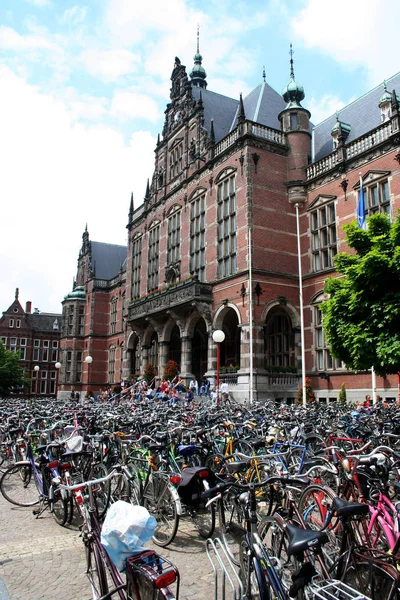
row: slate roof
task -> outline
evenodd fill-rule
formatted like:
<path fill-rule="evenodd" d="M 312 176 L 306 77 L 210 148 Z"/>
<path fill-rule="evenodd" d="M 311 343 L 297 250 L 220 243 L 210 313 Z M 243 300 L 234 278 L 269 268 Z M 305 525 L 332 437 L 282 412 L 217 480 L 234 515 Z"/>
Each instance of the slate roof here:
<path fill-rule="evenodd" d="M 214 118 L 214 127 L 216 144 L 231 131 L 236 127 L 239 104 L 239 99 L 233 99 L 211 91 L 210 90 L 193 87 L 192 92 L 194 99 L 198 102 L 201 91 L 204 108 L 204 126 L 209 132 L 211 118 Z M 279 113 L 284 109 L 286 105 L 281 95 L 272 88 L 266 83 L 261 83 L 245 97 L 243 99 L 246 119 L 280 130 L 280 123 L 278 119 Z"/>
<path fill-rule="evenodd" d="M 204 108 L 204 125 L 207 131 L 210 132 L 210 127 L 211 119 L 214 118 L 214 130 L 216 144 L 229 133 L 233 119 L 239 105 L 239 101 L 211 91 L 193 86 L 192 90 L 193 98 L 198 102 L 201 92 Z"/>
<path fill-rule="evenodd" d="M 346 141 L 347 144 L 377 127 L 381 124 L 381 114 L 379 106 L 379 102 L 384 92 L 383 84 L 381 84 L 339 111 L 339 119 L 347 123 L 351 126 L 351 131 Z M 333 143 L 331 135 L 331 131 L 336 122 L 336 114 L 332 116 L 315 126 L 313 130 L 313 163 L 333 152 Z M 386 80 L 388 91 L 396 90 L 397 95 L 400 95 L 400 72 Z"/>
<path fill-rule="evenodd" d="M 25 314 L 27 322 L 31 327 L 34 331 L 41 332 L 49 332 L 56 333 L 61 331 L 61 326 L 62 314 L 44 313 L 33 313 L 29 314 L 27 313 Z M 58 329 L 54 328 L 54 324 L 57 319 L 58 323 Z"/>
<path fill-rule="evenodd" d="M 127 247 L 125 246 L 111 244 L 99 242 L 91 241 L 91 252 L 92 266 L 96 278 L 101 279 L 109 280 L 118 275 L 122 264 L 124 270 L 124 267 L 127 256 Z"/>

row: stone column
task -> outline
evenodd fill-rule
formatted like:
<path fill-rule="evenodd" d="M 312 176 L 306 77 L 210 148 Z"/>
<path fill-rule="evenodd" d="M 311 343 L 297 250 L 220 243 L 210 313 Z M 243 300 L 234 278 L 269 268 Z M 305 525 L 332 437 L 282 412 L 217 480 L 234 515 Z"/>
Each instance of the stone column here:
<path fill-rule="evenodd" d="M 142 361 L 141 368 L 141 374 L 142 374 L 148 362 L 149 346 L 147 345 L 142 345 L 141 350 L 141 363 Z"/>
<path fill-rule="evenodd" d="M 186 336 L 181 338 L 181 374 L 183 378 L 188 380 L 193 376 L 192 369 L 192 338 Z"/>
<path fill-rule="evenodd" d="M 164 369 L 167 363 L 168 359 L 169 349 L 170 343 L 166 341 L 160 341 L 158 345 L 159 351 L 159 377 L 163 377 L 164 373 Z"/>

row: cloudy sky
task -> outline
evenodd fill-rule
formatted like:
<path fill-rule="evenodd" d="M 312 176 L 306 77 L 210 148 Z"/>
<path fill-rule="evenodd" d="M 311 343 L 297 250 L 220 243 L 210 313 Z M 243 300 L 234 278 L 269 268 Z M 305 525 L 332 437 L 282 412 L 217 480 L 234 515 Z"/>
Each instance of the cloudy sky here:
<path fill-rule="evenodd" d="M 134 0 L 1 0 L 0 5 L 0 233 L 0 312 L 9 307 L 19 286 L 22 305 L 29 300 L 43 312 L 60 312 L 63 296 L 71 290 L 81 238 L 86 222 L 92 240 L 120 244 L 126 244 L 126 225 L 131 191 L 137 207 L 142 201 L 148 177 L 152 176 L 153 154 L 157 133 L 162 131 L 164 109 L 169 97 L 169 82 L 175 55 L 191 70 L 196 46 L 196 29 L 200 24 L 200 48 L 210 90 L 238 98 L 260 84 L 264 64 L 268 83 L 279 92 L 289 80 L 289 42 L 293 42 L 296 80 L 304 86 L 306 95 L 303 105 L 310 110 L 315 124 L 399 71 L 397 44 L 400 3 L 396 0 L 202 0 L 155 0 L 145 3 Z"/>

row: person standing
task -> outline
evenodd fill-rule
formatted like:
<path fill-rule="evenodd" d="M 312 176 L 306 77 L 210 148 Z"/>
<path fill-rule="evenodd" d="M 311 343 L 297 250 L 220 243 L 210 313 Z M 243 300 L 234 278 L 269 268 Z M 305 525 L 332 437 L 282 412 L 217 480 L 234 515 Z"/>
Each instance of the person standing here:
<path fill-rule="evenodd" d="M 197 381 L 195 376 L 193 376 L 192 380 L 191 380 L 189 385 L 189 389 L 193 394 L 194 396 L 198 396 L 199 394 L 198 382 Z"/>
<path fill-rule="evenodd" d="M 220 387 L 220 391 L 222 400 L 227 400 L 229 396 L 229 388 L 228 383 L 224 380 Z"/>

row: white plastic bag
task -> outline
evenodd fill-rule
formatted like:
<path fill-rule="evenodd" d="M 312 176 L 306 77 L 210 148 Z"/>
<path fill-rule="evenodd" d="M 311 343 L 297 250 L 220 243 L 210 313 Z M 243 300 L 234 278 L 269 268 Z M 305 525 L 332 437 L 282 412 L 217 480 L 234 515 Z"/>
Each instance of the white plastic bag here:
<path fill-rule="evenodd" d="M 156 520 L 144 507 L 130 504 L 120 500 L 110 506 L 108 510 L 102 527 L 101 538 L 101 542 L 119 571 L 124 571 L 126 566 L 126 559 L 142 550 L 145 543 L 153 536 L 156 525 Z"/>

